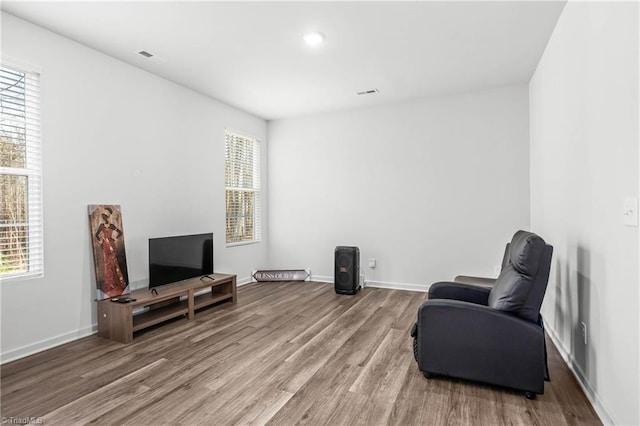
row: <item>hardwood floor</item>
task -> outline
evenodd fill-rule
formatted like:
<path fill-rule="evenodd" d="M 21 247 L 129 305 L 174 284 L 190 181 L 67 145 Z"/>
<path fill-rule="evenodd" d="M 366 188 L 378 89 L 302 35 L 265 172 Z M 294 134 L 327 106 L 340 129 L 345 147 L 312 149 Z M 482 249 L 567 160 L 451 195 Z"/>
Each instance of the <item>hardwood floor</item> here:
<path fill-rule="evenodd" d="M 532 401 L 513 391 L 447 378 L 424 379 L 414 360 L 409 332 L 419 305 L 427 298 L 425 293 L 367 288 L 355 296 L 336 295 L 331 284 L 307 283 L 253 283 L 238 289 L 238 304 L 200 312 L 194 321 L 181 320 L 137 334 L 132 344 L 124 345 L 92 336 L 1 366 L 2 417 L 39 417 L 44 424 L 206 424 L 335 425 L 542 424 L 546 425 L 601 424 L 552 342 L 548 341 L 551 382 L 545 384 L 545 394 Z"/>

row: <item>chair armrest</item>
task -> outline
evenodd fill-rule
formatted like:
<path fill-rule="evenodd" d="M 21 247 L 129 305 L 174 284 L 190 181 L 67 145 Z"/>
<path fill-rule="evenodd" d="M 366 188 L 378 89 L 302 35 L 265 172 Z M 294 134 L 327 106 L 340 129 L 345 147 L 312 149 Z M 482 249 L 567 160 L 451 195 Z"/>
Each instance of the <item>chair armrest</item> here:
<path fill-rule="evenodd" d="M 459 275 L 454 278 L 454 282 L 462 283 L 480 286 L 492 288 L 491 287 L 495 284 L 496 278 L 491 278 L 471 276 Z"/>
<path fill-rule="evenodd" d="M 430 316 L 446 315 L 450 325 L 456 326 L 455 319 L 465 320 L 471 318 L 470 324 L 479 329 L 502 335 L 501 329 L 519 328 L 518 333 L 524 333 L 528 332 L 539 333 L 543 330 L 541 324 L 531 322 L 510 313 L 491 308 L 487 306 L 465 301 L 446 299 L 430 299 L 423 303 L 418 310 L 418 326 Z M 484 324 L 477 324 L 480 322 L 484 322 Z M 433 323 L 428 326 L 432 327 Z"/>
<path fill-rule="evenodd" d="M 450 299 L 468 302 L 487 306 L 489 294 L 491 290 L 490 288 L 476 286 L 468 284 L 452 282 L 438 282 L 431 285 L 429 289 L 429 300 L 438 299 Z"/>

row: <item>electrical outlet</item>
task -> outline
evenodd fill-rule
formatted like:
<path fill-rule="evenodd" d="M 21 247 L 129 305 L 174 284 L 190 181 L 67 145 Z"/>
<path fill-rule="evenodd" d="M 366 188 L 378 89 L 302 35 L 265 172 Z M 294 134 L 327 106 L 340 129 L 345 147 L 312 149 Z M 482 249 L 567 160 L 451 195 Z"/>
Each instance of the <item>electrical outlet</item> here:
<path fill-rule="evenodd" d="M 368 267 L 373 269 L 374 268 L 376 267 L 376 259 L 374 258 L 369 258 L 368 263 Z"/>
<path fill-rule="evenodd" d="M 581 328 L 583 339 L 585 346 L 587 345 L 587 326 L 585 322 L 581 322 Z"/>

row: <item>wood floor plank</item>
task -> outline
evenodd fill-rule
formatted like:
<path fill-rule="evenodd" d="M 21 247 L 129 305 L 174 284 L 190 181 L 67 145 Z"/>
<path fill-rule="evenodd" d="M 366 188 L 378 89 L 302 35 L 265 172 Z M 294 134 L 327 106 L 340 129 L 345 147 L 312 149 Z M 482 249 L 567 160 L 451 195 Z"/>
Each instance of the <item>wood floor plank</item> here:
<path fill-rule="evenodd" d="M 252 283 L 238 288 L 238 303 L 198 311 L 194 322 L 181 318 L 136 334 L 133 344 L 125 345 L 90 336 L 1 366 L 0 377 L 2 416 L 41 417 L 46 424 L 157 425 L 161 424 L 272 425 L 422 425 L 426 424 L 557 425 L 600 424 L 599 419 L 553 345 L 548 341 L 551 382 L 545 384 L 545 393 L 532 402 L 513 390 L 443 377 L 425 380 L 414 361 L 409 333 L 419 307 L 426 299 L 426 293 L 367 288 L 353 296 L 335 294 L 332 284 L 309 282 Z"/>
<path fill-rule="evenodd" d="M 191 411 L 207 410 L 206 406 L 202 406 L 202 401 L 206 400 L 210 394 L 206 389 L 187 385 L 183 385 L 175 388 L 159 397 L 142 409 L 131 412 L 127 417 L 121 417 L 115 422 L 110 421 L 106 422 L 106 418 L 98 419 L 97 423 L 103 424 L 142 425 L 175 424 L 189 424 L 187 423 L 182 423 L 182 419 L 186 417 Z"/>
<path fill-rule="evenodd" d="M 377 303 L 388 296 L 381 292 L 370 292 L 363 296 L 360 302 L 351 308 L 320 332 L 285 361 L 291 364 L 291 369 L 295 370 L 295 374 L 286 378 L 280 386 L 284 391 L 295 392 L 305 384 L 308 379 L 315 374 L 356 331 L 375 311 L 378 307 Z"/>
<path fill-rule="evenodd" d="M 140 369 L 112 382 L 105 386 L 55 410 L 43 416 L 44 422 L 55 424 L 67 423 L 70 424 L 84 424 L 98 417 L 112 407 L 117 407 L 126 403 L 138 394 L 149 390 L 149 387 L 142 384 L 145 378 L 154 373 L 155 370 L 160 368 L 168 360 L 161 358 Z M 104 401 L 110 401 L 106 405 Z"/>
<path fill-rule="evenodd" d="M 329 425 L 359 425 L 363 426 L 380 425 L 388 424 L 386 419 L 388 419 L 393 408 L 393 403 L 377 401 L 365 395 L 350 393 L 346 393 L 341 396 L 337 406 L 331 412 L 325 423 Z"/>
<path fill-rule="evenodd" d="M 370 361 L 366 364 L 356 380 L 349 389 L 349 392 L 367 395 L 378 401 L 393 403 L 396 399 L 402 385 L 402 381 L 409 367 L 409 364 L 412 360 L 412 353 L 408 351 L 398 351 L 398 348 L 405 346 L 408 339 L 406 335 L 403 331 L 390 329 L 387 334 L 377 349 Z"/>
<path fill-rule="evenodd" d="M 393 319 L 382 309 L 378 306 L 372 316 L 354 333 L 350 337 L 302 387 L 274 418 L 269 422 L 275 425 L 284 423 L 309 422 L 320 425 L 332 415 L 332 409 L 324 410 L 325 406 L 337 406 L 357 377 L 364 366 L 373 355 L 377 346 L 384 338 Z M 293 372 L 285 370 L 285 375 L 295 374 L 295 368 Z M 361 303 L 371 303 L 371 300 L 363 299 Z"/>
<path fill-rule="evenodd" d="M 411 299 L 408 304 L 398 315 L 397 319 L 391 327 L 394 328 L 404 330 L 408 333 L 413 325 L 417 319 L 417 314 L 419 306 L 427 300 L 427 293 L 405 292 L 406 293 L 411 293 L 413 297 Z"/>
<path fill-rule="evenodd" d="M 256 403 L 246 408 L 247 411 L 241 412 L 243 415 L 236 419 L 232 424 L 253 425 L 265 425 L 291 398 L 294 394 L 277 389 L 273 389 L 273 394 L 274 398 L 270 395 L 262 396 L 254 402 Z"/>

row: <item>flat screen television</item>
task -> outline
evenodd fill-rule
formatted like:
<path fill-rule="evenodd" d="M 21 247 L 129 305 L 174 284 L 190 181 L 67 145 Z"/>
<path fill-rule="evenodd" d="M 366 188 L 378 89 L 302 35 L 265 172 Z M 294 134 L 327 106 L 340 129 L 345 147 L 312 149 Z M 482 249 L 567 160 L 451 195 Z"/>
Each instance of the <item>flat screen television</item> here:
<path fill-rule="evenodd" d="M 165 237 L 149 239 L 149 287 L 152 288 L 196 277 L 209 275 L 213 273 L 213 233 Z"/>

